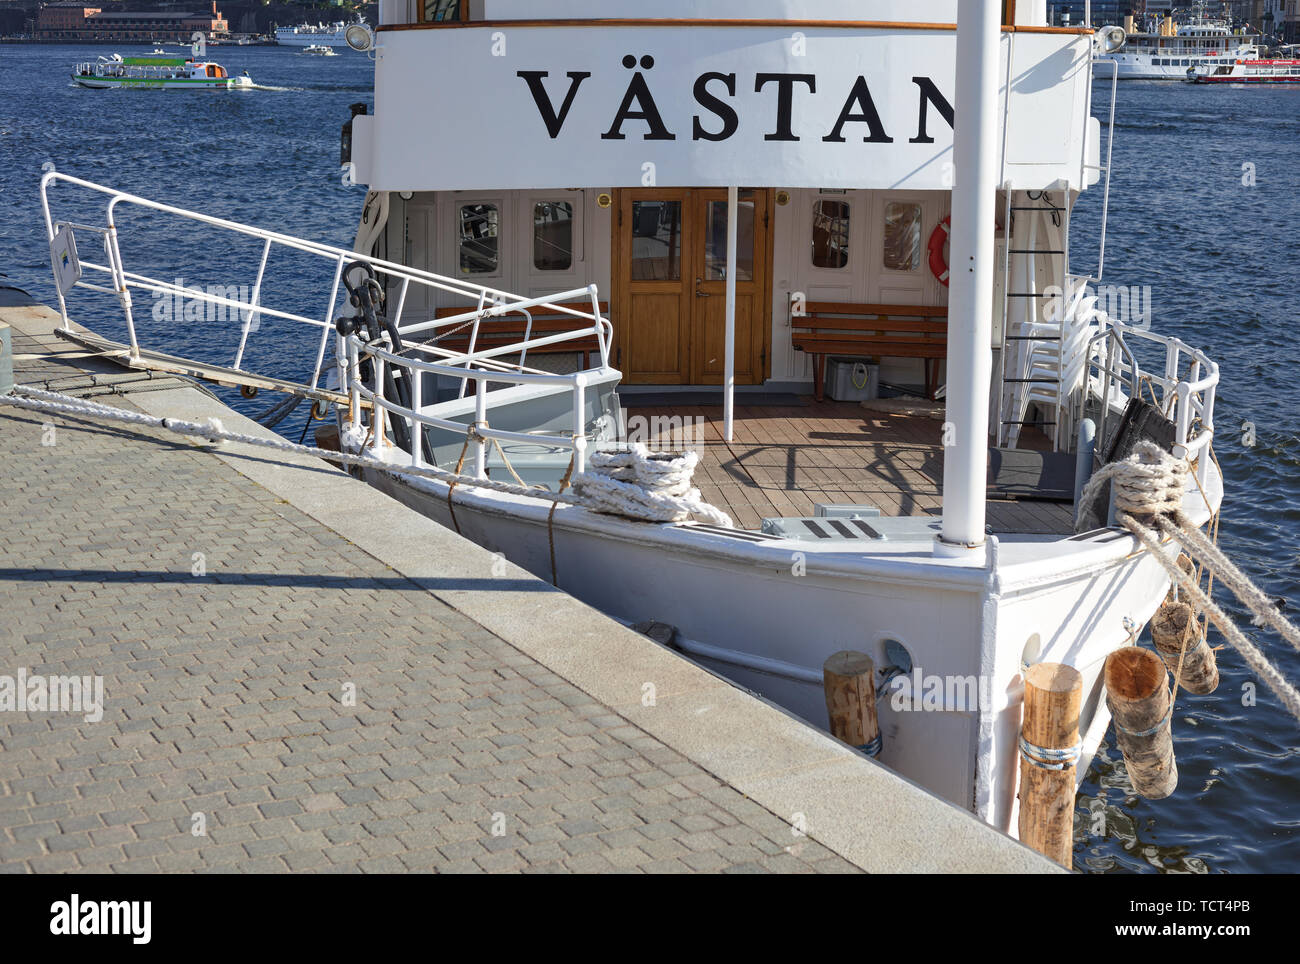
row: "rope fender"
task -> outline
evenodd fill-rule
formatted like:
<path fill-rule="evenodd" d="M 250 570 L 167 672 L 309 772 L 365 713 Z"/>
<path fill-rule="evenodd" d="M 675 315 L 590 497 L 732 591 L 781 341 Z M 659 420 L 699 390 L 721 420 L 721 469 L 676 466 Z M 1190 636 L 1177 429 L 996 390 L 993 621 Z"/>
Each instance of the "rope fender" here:
<path fill-rule="evenodd" d="M 1095 474 L 1085 487 L 1082 500 L 1091 500 L 1107 482 L 1113 483 L 1117 520 L 1134 535 L 1169 574 L 1194 607 L 1204 612 L 1239 653 L 1253 672 L 1268 685 L 1290 713 L 1300 722 L 1300 693 L 1269 661 L 1263 652 L 1246 637 L 1227 614 L 1201 589 L 1199 584 L 1161 545 L 1161 534 L 1178 542 L 1184 553 L 1216 575 L 1252 613 L 1254 625 L 1271 627 L 1300 652 L 1300 629 L 1286 619 L 1274 603 L 1185 514 L 1182 508 L 1189 463 L 1171 455 L 1149 441 L 1142 441 L 1128 459 L 1106 465 Z"/>

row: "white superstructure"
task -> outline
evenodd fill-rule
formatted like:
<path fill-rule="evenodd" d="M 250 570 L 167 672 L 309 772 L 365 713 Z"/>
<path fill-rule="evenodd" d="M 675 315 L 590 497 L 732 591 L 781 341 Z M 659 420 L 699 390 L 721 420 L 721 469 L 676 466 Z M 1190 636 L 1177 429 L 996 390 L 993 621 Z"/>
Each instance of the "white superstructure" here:
<path fill-rule="evenodd" d="M 307 47 L 313 46 L 346 47 L 345 32 L 349 24 L 342 21 L 337 21 L 330 24 L 304 24 L 296 26 L 276 27 L 275 36 L 277 44 L 286 46 Z M 358 16 L 356 23 L 365 22 Z"/>
<path fill-rule="evenodd" d="M 1118 77 L 1122 80 L 1187 80 L 1189 71 L 1215 73 L 1219 67 L 1230 66 L 1239 61 L 1257 59 L 1260 55 L 1257 35 L 1234 31 L 1226 21 L 1199 15 L 1175 27 L 1169 20 L 1164 28 L 1153 32 L 1129 33 L 1121 49 L 1101 56 L 1118 64 Z"/>

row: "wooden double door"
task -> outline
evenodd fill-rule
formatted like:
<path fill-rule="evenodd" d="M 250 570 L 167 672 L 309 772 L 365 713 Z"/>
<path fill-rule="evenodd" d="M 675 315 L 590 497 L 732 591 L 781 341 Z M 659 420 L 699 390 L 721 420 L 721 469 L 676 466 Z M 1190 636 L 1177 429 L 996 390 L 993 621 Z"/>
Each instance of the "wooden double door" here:
<path fill-rule="evenodd" d="M 628 384 L 721 384 L 724 373 L 727 264 L 726 253 L 728 206 L 726 189 L 628 189 L 616 192 L 613 248 L 611 313 L 616 335 L 616 363 Z M 771 191 L 743 190 L 739 194 L 736 273 L 735 374 L 736 384 L 761 384 L 768 375 L 770 337 L 772 248 L 770 224 Z"/>

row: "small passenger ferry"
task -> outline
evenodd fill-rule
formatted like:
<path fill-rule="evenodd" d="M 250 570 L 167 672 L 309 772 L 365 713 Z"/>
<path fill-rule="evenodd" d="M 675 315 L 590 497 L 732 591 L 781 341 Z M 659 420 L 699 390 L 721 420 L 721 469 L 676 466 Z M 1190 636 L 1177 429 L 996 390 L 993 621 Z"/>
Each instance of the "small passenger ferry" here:
<path fill-rule="evenodd" d="M 108 56 L 100 56 L 96 61 L 77 64 L 72 73 L 73 82 L 81 86 L 94 89 L 124 88 L 191 89 L 252 89 L 253 81 L 247 74 L 232 76 L 222 65 L 183 58 L 155 57 L 128 57 L 115 54 Z"/>
<path fill-rule="evenodd" d="M 1291 84 L 1300 83 L 1300 59 L 1267 59 L 1263 60 L 1239 60 L 1226 64 L 1208 64 L 1187 69 L 1187 82 L 1202 84 L 1247 84 Z"/>
<path fill-rule="evenodd" d="M 337 56 L 332 47 L 324 45 L 312 44 L 303 49 L 303 53 L 309 55 L 327 57 Z"/>

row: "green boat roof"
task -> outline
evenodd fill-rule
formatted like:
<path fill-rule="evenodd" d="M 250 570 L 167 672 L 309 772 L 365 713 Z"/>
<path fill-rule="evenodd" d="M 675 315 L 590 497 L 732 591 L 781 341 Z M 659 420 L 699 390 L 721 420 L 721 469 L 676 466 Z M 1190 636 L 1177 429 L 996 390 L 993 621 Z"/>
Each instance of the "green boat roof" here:
<path fill-rule="evenodd" d="M 146 66 L 183 66 L 187 61 L 183 58 L 145 57 L 129 57 L 123 59 L 123 63 L 127 65 Z"/>

